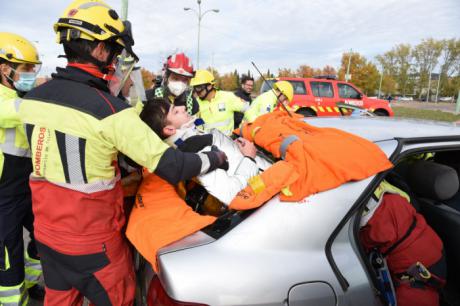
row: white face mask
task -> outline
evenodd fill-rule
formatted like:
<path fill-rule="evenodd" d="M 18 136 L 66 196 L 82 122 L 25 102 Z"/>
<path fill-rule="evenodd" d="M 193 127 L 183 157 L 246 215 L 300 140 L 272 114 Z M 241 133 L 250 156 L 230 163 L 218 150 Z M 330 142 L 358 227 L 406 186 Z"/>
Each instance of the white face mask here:
<path fill-rule="evenodd" d="M 171 93 L 176 97 L 180 95 L 186 90 L 188 85 L 186 83 L 179 81 L 169 81 L 167 86 Z"/>

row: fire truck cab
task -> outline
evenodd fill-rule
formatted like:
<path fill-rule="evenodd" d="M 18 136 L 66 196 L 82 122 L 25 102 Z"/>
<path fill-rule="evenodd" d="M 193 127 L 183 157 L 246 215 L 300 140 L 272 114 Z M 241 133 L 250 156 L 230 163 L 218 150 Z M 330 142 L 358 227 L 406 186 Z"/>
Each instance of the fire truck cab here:
<path fill-rule="evenodd" d="M 343 103 L 360 107 L 380 116 L 392 116 L 394 115 L 389 102 L 386 100 L 370 98 L 363 94 L 356 86 L 351 83 L 337 80 L 335 76 L 325 76 L 318 76 L 311 78 L 282 77 L 270 79 L 263 83 L 261 87 L 261 93 L 270 90 L 271 86 L 277 81 L 284 80 L 290 82 L 294 89 L 294 97 L 289 106 L 292 110 L 305 116 L 335 116 L 346 115 L 352 111 L 338 108 L 337 103 Z"/>

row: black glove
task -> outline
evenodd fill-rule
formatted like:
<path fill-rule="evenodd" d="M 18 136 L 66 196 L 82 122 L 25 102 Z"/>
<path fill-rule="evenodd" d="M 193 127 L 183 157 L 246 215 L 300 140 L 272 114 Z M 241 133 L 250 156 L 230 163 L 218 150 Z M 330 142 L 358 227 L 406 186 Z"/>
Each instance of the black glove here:
<path fill-rule="evenodd" d="M 222 151 L 219 150 L 216 146 L 212 146 L 210 151 L 206 152 L 202 152 L 207 155 L 210 161 L 210 166 L 208 171 L 206 172 L 210 172 L 218 168 L 222 169 L 226 171 L 229 169 L 229 166 L 226 154 Z"/>

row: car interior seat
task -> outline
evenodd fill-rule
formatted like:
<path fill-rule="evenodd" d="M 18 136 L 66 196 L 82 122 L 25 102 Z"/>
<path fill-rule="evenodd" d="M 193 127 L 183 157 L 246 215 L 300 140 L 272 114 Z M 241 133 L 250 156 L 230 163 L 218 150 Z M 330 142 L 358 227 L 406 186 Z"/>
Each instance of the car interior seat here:
<path fill-rule="evenodd" d="M 420 213 L 420 206 L 418 203 L 417 197 L 412 190 L 407 181 L 407 175 L 409 168 L 410 164 L 406 163 L 401 163 L 396 165 L 393 169 L 385 178 L 392 185 L 397 187 L 408 194 L 410 198 L 411 205 L 415 208 L 418 213 Z"/>
<path fill-rule="evenodd" d="M 459 192 L 459 177 L 456 170 L 451 167 L 431 161 L 420 160 L 410 165 L 407 174 L 407 179 L 408 183 L 415 194 L 422 214 L 426 218 L 427 222 L 437 233 L 443 241 L 446 253 L 447 265 L 447 286 L 445 291 L 447 296 L 456 300 L 455 306 L 459 302 L 460 282 L 460 211 L 454 209 L 446 204 L 450 200 Z"/>
<path fill-rule="evenodd" d="M 444 152 L 440 152 L 436 153 L 434 159 L 437 163 L 441 163 L 442 164 L 447 165 L 455 169 L 460 179 L 460 159 L 459 152 L 457 151 L 446 151 Z M 460 212 L 460 190 L 455 196 L 448 200 L 447 200 L 445 204 L 450 207 L 455 209 Z"/>

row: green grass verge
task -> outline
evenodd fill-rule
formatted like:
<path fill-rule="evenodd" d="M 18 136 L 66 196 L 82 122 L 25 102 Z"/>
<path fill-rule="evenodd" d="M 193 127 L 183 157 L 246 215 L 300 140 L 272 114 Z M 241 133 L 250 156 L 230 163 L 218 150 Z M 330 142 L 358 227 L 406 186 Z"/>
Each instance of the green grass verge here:
<path fill-rule="evenodd" d="M 457 115 L 450 113 L 437 110 L 427 110 L 411 108 L 403 107 L 392 107 L 393 110 L 396 117 L 415 118 L 419 119 L 432 120 L 452 122 L 459 121 L 460 119 L 460 115 Z"/>

